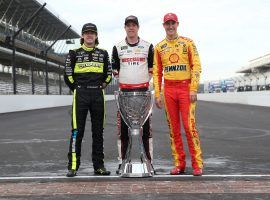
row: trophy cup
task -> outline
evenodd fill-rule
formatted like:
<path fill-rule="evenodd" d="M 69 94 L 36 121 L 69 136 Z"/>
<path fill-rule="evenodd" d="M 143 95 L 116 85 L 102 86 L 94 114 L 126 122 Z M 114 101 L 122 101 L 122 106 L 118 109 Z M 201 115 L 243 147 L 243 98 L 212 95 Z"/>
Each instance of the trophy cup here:
<path fill-rule="evenodd" d="M 143 132 L 142 127 L 145 122 L 151 113 L 153 105 L 152 91 L 140 92 L 129 92 L 115 91 L 115 97 L 117 104 L 117 106 L 124 121 L 128 127 L 129 141 L 125 157 L 122 161 L 122 164 L 119 172 L 121 177 L 150 177 L 154 175 L 154 170 L 151 163 L 147 157 L 145 151 L 143 144 L 142 137 Z"/>

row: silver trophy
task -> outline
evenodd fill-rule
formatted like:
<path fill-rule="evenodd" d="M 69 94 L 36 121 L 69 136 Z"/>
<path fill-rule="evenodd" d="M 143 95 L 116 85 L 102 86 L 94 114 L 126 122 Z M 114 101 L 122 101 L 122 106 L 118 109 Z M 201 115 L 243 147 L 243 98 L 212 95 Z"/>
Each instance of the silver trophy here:
<path fill-rule="evenodd" d="M 147 119 L 151 113 L 153 105 L 153 94 L 151 91 L 141 92 L 129 92 L 115 91 L 115 97 L 117 104 L 118 108 L 123 119 L 128 127 L 129 141 L 125 157 L 122 161 L 122 164 L 119 172 L 121 177 L 150 177 L 154 175 L 154 170 L 151 163 L 147 157 L 145 151 L 142 139 L 142 133 L 143 135 L 142 127 Z"/>

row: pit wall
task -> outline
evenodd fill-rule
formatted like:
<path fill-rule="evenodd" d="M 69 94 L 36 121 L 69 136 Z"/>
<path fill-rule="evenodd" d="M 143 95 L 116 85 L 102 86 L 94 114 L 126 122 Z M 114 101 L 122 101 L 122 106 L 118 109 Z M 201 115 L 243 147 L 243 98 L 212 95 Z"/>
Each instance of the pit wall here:
<path fill-rule="evenodd" d="M 0 113 L 4 113 L 21 111 L 46 108 L 54 107 L 67 106 L 72 104 L 72 95 L 0 95 Z M 205 101 L 219 102 L 226 103 L 236 103 L 241 104 L 261 106 L 265 106 L 270 107 L 270 91 L 254 91 L 252 92 L 244 92 L 222 93 L 213 93 L 209 94 L 209 93 L 198 94 L 198 100 Z M 106 101 L 115 99 L 113 95 L 106 95 L 105 98 Z"/>
<path fill-rule="evenodd" d="M 46 108 L 55 107 L 65 106 L 72 105 L 72 95 L 0 95 L 0 113 L 4 113 L 22 111 L 29 110 Z M 106 95 L 105 98 L 107 100 L 111 100 L 115 97 L 112 95 Z"/>
<path fill-rule="evenodd" d="M 270 91 L 253 91 L 251 92 L 242 92 L 222 93 L 208 93 L 198 94 L 198 100 L 207 101 L 217 102 L 228 103 L 233 103 L 250 105 L 263 106 L 265 106 L 270 107 Z"/>

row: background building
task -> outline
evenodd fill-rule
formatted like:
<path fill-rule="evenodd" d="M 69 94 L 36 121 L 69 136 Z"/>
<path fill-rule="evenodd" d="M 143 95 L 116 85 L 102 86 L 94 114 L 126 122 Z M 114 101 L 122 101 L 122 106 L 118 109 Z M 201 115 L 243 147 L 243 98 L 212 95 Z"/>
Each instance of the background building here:
<path fill-rule="evenodd" d="M 221 83 L 227 80 L 232 80 L 234 83 L 235 92 L 236 91 L 240 92 L 245 91 L 253 91 L 270 90 L 270 54 L 266 54 L 266 55 L 250 60 L 247 66 L 244 66 L 235 72 L 242 75 L 235 76 L 226 79 L 216 80 L 204 82 L 204 92 L 209 93 L 209 85 L 213 82 L 217 82 L 217 81 Z"/>

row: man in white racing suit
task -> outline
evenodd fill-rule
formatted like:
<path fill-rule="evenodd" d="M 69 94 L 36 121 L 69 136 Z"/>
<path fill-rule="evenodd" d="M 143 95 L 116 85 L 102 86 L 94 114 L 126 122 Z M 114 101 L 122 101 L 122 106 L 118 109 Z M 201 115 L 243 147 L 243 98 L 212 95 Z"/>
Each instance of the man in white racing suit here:
<path fill-rule="evenodd" d="M 149 82 L 152 78 L 153 58 L 153 45 L 141 39 L 138 35 L 139 26 L 138 17 L 131 15 L 125 19 L 124 27 L 126 32 L 126 38 L 113 47 L 112 56 L 112 68 L 114 77 L 119 77 L 119 87 L 120 91 L 129 92 L 133 91 L 141 92 L 149 90 Z M 128 132 L 128 127 L 123 120 L 118 111 L 117 115 L 118 135 L 118 150 L 119 158 L 118 156 L 119 163 L 118 170 L 116 171 L 117 175 L 121 166 L 122 161 L 125 157 L 129 139 Z M 143 126 L 143 134 L 142 138 L 147 158 L 152 162 L 153 156 L 153 147 L 152 138 L 151 121 L 151 117 L 149 117 Z"/>

